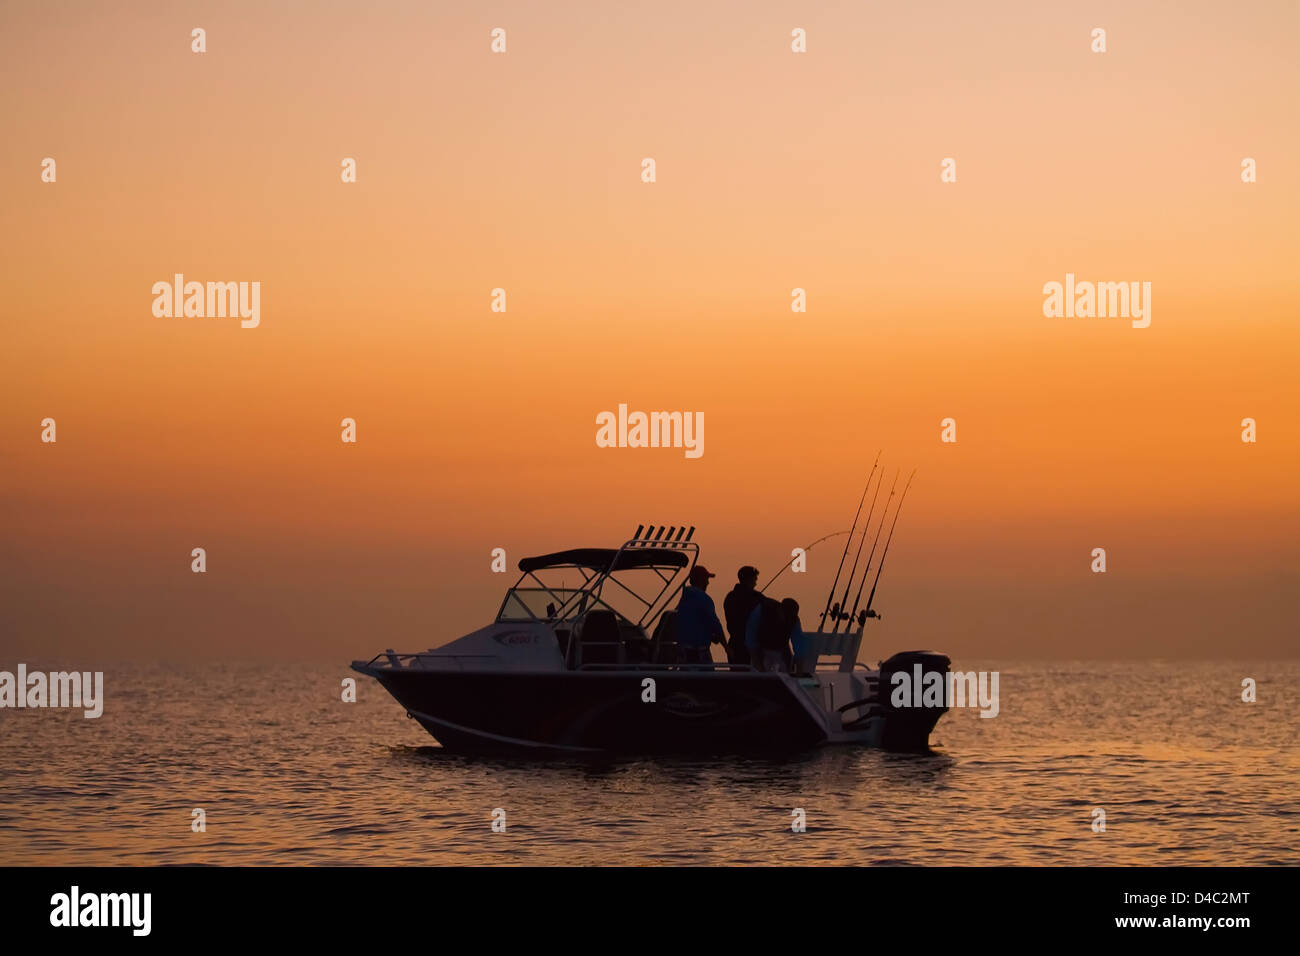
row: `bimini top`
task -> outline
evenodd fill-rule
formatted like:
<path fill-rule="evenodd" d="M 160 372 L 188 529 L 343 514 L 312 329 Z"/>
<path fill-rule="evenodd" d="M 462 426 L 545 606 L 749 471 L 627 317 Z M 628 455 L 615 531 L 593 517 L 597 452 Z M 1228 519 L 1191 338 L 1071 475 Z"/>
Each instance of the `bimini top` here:
<path fill-rule="evenodd" d="M 609 548 L 581 548 L 521 559 L 518 564 L 519 570 L 525 574 L 552 567 L 574 566 L 587 568 L 599 572 L 609 572 L 629 569 L 659 567 L 685 567 L 690 561 L 689 553 L 681 549 L 645 547 L 620 550 Z"/>

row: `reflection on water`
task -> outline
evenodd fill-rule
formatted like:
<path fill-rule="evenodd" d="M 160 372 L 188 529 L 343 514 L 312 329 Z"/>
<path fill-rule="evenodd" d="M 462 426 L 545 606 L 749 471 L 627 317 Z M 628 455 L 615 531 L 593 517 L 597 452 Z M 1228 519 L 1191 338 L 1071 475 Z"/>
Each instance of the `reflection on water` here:
<path fill-rule="evenodd" d="M 752 758 L 509 762 L 447 755 L 372 681 L 358 677 L 359 703 L 343 704 L 338 697 L 345 667 L 293 669 L 260 665 L 177 668 L 132 666 L 105 670 L 106 712 L 98 721 L 53 711 L 0 711 L 0 863 L 427 864 L 431 863 L 572 864 L 1300 864 L 1300 809 L 1296 804 L 1300 664 L 1011 664 L 958 662 L 963 669 L 1001 670 L 1001 714 L 988 721 L 967 710 L 948 714 L 934 732 L 934 752 L 918 756 L 836 747 L 781 761 Z M 1259 703 L 1240 703 L 1241 677 L 1259 681 Z M 790 832 L 795 807 L 806 811 L 808 833 Z M 506 810 L 507 832 L 490 832 L 493 809 Z M 191 832 L 193 808 L 206 810 L 207 832 Z M 1104 808 L 1108 831 L 1093 834 L 1091 812 Z"/>

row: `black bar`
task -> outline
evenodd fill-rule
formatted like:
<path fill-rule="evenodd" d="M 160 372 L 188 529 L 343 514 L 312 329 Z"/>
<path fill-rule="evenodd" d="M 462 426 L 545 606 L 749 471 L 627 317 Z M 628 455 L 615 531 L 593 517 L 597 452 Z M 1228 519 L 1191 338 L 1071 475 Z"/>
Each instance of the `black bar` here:
<path fill-rule="evenodd" d="M 770 901 L 770 921 L 810 933 L 821 947 L 831 940 L 898 940 L 922 950 L 947 951 L 959 940 L 975 948 L 1091 938 L 1128 939 L 1144 949 L 1201 940 L 1221 951 L 1275 937 L 1290 925 L 1295 868 L 736 868 L 724 872 L 697 868 L 572 869 L 568 868 L 72 868 L 1 869 L 0 920 L 6 943 L 33 938 L 71 945 L 106 942 L 125 945 L 291 940 L 296 944 L 368 940 L 378 952 L 402 937 L 421 941 L 421 949 L 462 941 L 495 950 L 515 932 L 534 942 L 582 938 L 615 942 L 644 927 L 648 907 L 657 913 L 654 932 L 759 939 L 772 929 L 751 907 L 719 908 L 727 900 Z M 70 899 L 75 885 L 84 908 L 87 894 L 149 894 L 149 936 L 135 936 L 131 925 L 94 927 L 51 926 L 59 893 Z M 671 900 L 692 900 L 699 918 L 680 915 Z M 1209 918 L 1209 928 L 1178 923 Z M 1119 925 L 1130 920 L 1154 920 L 1154 925 Z M 1246 920 L 1249 925 L 1221 925 L 1224 920 Z"/>

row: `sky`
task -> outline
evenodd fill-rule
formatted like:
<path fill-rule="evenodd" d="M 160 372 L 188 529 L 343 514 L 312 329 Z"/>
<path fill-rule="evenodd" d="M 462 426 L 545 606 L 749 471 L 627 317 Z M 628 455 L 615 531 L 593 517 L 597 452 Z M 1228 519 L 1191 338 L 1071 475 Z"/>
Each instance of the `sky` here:
<path fill-rule="evenodd" d="M 514 575 L 490 571 L 494 547 L 510 559 L 576 546 L 617 546 L 642 523 L 693 524 L 719 599 L 743 563 L 774 573 L 797 547 L 849 525 L 872 463 L 917 474 L 893 542 L 862 657 L 932 647 L 960 658 L 1293 658 L 1300 596 L 1299 294 L 1300 8 L 1293 3 L 664 3 L 615 9 L 580 3 L 222 3 L 20 4 L 0 3 L 0 275 L 0 667 L 18 660 L 209 659 L 341 660 L 437 646 L 491 620 Z M 703 412 L 705 451 L 596 447 L 596 415 L 618 408 Z M 1078 279 L 1151 282 L 1151 323 L 1043 316 L 1043 285 Z M 180 272 L 190 280 L 261 282 L 261 322 L 154 315 L 152 286 Z M 806 571 L 777 585 L 817 617 L 844 539 L 811 550 Z M 506 29 L 507 53 L 491 53 L 494 27 Z M 791 52 L 792 29 L 806 30 L 807 53 Z M 792 289 L 806 289 L 807 312 L 791 312 Z M 356 420 L 357 442 L 340 441 L 342 419 Z M 1244 157 L 1256 159 L 1257 182 L 1241 182 Z M 206 30 L 206 53 L 191 52 L 193 28 Z M 940 181 L 943 159 L 956 160 L 956 182 Z M 356 183 L 340 181 L 346 157 L 356 159 Z M 57 442 L 42 442 L 43 419 L 56 420 Z M 956 421 L 956 442 L 940 441 L 943 419 Z M 1096 27 L 1106 29 L 1106 53 L 1091 52 Z"/>

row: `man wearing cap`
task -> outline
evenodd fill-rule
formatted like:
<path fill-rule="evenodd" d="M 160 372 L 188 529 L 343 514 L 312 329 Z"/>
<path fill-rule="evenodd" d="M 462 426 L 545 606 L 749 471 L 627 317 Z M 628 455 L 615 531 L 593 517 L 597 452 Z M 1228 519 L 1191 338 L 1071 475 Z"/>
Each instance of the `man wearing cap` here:
<path fill-rule="evenodd" d="M 679 662 L 685 664 L 701 663 L 712 664 L 710 649 L 712 643 L 724 643 L 725 639 L 721 622 L 718 618 L 713 600 L 706 592 L 709 579 L 715 576 L 700 564 L 691 569 L 688 585 L 683 589 L 676 616 Z"/>
<path fill-rule="evenodd" d="M 728 662 L 735 664 L 751 664 L 749 652 L 745 644 L 746 636 L 746 625 L 750 614 L 755 606 L 761 601 L 762 595 L 756 588 L 759 571 L 751 566 L 745 566 L 738 570 L 738 583 L 728 594 L 724 600 L 724 614 L 730 639 L 727 646 Z"/>

